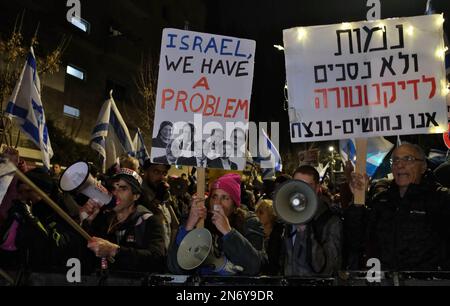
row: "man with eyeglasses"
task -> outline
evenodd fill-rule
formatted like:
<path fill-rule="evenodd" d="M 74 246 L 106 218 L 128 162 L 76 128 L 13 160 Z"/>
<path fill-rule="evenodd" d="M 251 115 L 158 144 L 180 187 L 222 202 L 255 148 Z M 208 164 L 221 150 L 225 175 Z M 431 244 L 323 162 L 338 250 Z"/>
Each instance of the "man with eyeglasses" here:
<path fill-rule="evenodd" d="M 424 152 L 419 146 L 409 143 L 405 143 L 395 149 L 392 155 L 392 171 L 394 180 L 377 186 L 370 198 L 366 199 L 367 206 L 357 205 L 351 205 L 345 212 L 344 230 L 347 242 L 346 248 L 350 258 L 360 258 L 363 253 L 366 258 L 378 258 L 381 262 L 381 268 L 384 272 L 388 270 L 431 271 L 441 269 L 448 256 L 447 245 L 450 235 L 450 190 L 441 186 L 427 173 L 427 165 Z M 352 190 L 366 188 L 368 179 L 360 174 L 352 173 L 350 185 Z M 353 261 L 346 269 L 358 269 L 365 265 L 365 261 L 361 262 L 359 266 Z"/>

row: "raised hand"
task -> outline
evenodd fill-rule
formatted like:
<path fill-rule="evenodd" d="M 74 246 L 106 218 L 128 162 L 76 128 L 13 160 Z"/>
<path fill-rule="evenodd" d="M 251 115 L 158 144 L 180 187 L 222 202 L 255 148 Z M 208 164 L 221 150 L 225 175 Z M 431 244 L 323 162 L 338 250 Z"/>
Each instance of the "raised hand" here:
<path fill-rule="evenodd" d="M 221 205 L 215 205 L 213 211 L 212 222 L 220 232 L 224 235 L 231 231 L 231 227 L 228 219 Z"/>
<path fill-rule="evenodd" d="M 194 195 L 192 198 L 191 202 L 191 206 L 188 219 L 186 223 L 186 230 L 190 231 L 194 228 L 200 219 L 205 219 L 207 214 L 207 210 L 205 206 L 205 198 Z"/>

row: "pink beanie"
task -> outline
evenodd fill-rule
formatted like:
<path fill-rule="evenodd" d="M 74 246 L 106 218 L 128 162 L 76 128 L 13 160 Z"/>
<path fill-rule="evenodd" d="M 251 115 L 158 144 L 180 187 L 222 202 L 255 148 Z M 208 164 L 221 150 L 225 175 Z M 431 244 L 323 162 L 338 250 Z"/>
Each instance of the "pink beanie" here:
<path fill-rule="evenodd" d="M 240 188 L 241 180 L 239 175 L 231 173 L 232 174 L 227 174 L 222 176 L 215 181 L 212 186 L 211 191 L 215 190 L 216 189 L 221 189 L 228 193 L 234 202 L 237 207 L 239 207 L 241 203 L 241 192 Z"/>

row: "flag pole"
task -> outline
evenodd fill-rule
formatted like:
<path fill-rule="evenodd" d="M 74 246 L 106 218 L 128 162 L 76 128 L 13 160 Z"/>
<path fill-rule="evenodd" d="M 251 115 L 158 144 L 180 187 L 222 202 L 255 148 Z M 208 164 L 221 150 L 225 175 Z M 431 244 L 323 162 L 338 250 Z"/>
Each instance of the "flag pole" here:
<path fill-rule="evenodd" d="M 76 222 L 58 205 L 45 193 L 30 180 L 26 175 L 16 168 L 15 171 L 16 175 L 18 176 L 20 180 L 32 188 L 54 211 L 62 218 L 76 231 L 84 237 L 88 241 L 92 239 L 92 237 Z"/>

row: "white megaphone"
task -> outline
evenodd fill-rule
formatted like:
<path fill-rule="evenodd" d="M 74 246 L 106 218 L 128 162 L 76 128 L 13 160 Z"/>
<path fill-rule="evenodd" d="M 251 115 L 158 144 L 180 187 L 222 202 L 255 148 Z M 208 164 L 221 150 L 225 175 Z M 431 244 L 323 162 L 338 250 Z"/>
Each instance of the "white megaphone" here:
<path fill-rule="evenodd" d="M 59 187 L 65 192 L 74 192 L 81 193 L 85 195 L 102 206 L 106 205 L 109 206 L 114 206 L 116 202 L 115 197 L 97 180 L 89 173 L 89 165 L 85 162 L 81 161 L 73 164 L 66 169 L 59 180 Z M 86 219 L 89 215 L 85 212 L 82 212 L 81 216 L 82 220 Z"/>
<path fill-rule="evenodd" d="M 309 185 L 302 181 L 298 180 L 290 180 L 278 186 L 278 187 L 275 191 L 273 199 L 273 206 L 277 216 L 287 223 L 292 224 L 304 224 L 311 220 L 317 213 L 319 206 L 318 198 L 314 190 Z"/>
<path fill-rule="evenodd" d="M 213 251 L 211 232 L 204 228 L 196 228 L 187 234 L 180 244 L 177 254 L 177 260 L 180 267 L 185 270 L 191 270 L 201 266 L 208 266 L 212 271 L 217 272 L 222 271 L 231 274 L 243 271 L 243 267 L 234 264 L 223 256 L 216 256 Z"/>

